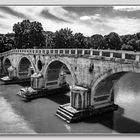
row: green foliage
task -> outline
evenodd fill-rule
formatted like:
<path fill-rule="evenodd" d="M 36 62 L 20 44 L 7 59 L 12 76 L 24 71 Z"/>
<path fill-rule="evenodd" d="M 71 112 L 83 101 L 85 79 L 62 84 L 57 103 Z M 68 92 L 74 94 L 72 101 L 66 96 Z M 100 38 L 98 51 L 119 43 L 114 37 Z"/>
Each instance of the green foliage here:
<path fill-rule="evenodd" d="M 91 38 L 91 45 L 93 49 L 104 49 L 105 48 L 104 37 L 103 36 L 99 34 L 94 34 L 96 35 L 92 35 Z"/>
<path fill-rule="evenodd" d="M 41 23 L 34 21 L 35 22 L 31 22 L 28 20 L 24 20 L 21 22 L 17 22 L 19 23 L 14 24 L 13 29 L 14 33 L 0 34 L 0 52 L 8 51 L 9 50 L 15 48 L 22 49 L 35 48 L 39 49 L 46 48 L 55 48 L 59 49 L 64 48 L 77 48 L 84 49 L 82 48 L 89 49 L 89 48 L 96 49 L 104 49 L 119 50 L 136 51 L 140 51 L 140 32 L 133 34 L 121 35 L 120 37 L 117 33 L 113 32 L 112 32 L 107 35 L 103 36 L 99 34 L 95 34 L 91 36 L 87 37 L 86 37 L 81 33 L 75 33 L 74 35 L 72 30 L 68 28 L 61 29 L 53 33 L 54 32 L 48 31 L 44 31 Z"/>
<path fill-rule="evenodd" d="M 64 29 L 60 29 L 60 30 L 55 32 L 54 34 L 53 41 L 55 48 L 72 48 L 73 46 L 73 41 L 74 39 L 73 34 L 71 29 L 65 28 Z"/>
<path fill-rule="evenodd" d="M 14 34 L 7 33 L 9 34 L 4 34 L 6 35 L 2 34 L 0 36 L 0 53 L 11 50 L 12 48 L 13 50 L 15 46 L 14 43 Z"/>
<path fill-rule="evenodd" d="M 106 49 L 107 48 L 108 48 L 112 50 L 120 50 L 121 49 L 122 41 L 118 34 L 114 32 L 112 32 L 109 34 L 104 36 L 105 40 Z"/>
<path fill-rule="evenodd" d="M 137 51 L 140 51 L 140 39 L 136 41 L 136 47 Z"/>
<path fill-rule="evenodd" d="M 91 37 L 85 37 L 84 41 L 85 45 L 85 47 L 86 49 L 93 48 L 91 40 Z"/>
<path fill-rule="evenodd" d="M 15 33 L 15 42 L 16 48 L 25 48 L 23 49 L 30 48 L 43 48 L 43 47 L 45 44 L 45 37 L 43 33 L 42 34 L 43 29 L 42 24 L 38 22 L 34 21 L 35 22 L 31 22 L 28 20 L 24 20 L 21 22 L 16 23 L 18 24 L 14 24 L 13 29 L 13 30 Z"/>
<path fill-rule="evenodd" d="M 73 48 L 85 48 L 85 38 L 83 34 L 81 33 L 76 33 L 75 32 L 74 37 L 73 43 L 74 41 L 73 45 Z"/>
<path fill-rule="evenodd" d="M 133 46 L 129 45 L 123 44 L 121 48 L 121 50 L 133 51 L 134 50 Z"/>
<path fill-rule="evenodd" d="M 46 43 L 45 48 L 53 48 L 54 47 L 53 36 L 54 38 L 54 33 L 50 31 L 44 31 L 43 33 L 46 38 L 45 43 L 45 45 Z"/>

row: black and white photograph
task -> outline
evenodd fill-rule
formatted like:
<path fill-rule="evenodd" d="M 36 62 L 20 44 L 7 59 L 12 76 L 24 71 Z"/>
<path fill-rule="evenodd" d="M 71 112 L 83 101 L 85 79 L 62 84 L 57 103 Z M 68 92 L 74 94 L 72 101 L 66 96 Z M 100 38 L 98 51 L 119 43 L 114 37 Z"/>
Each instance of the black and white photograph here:
<path fill-rule="evenodd" d="M 77 135 L 85 134 L 88 135 L 103 135 L 140 134 L 140 5 L 82 5 L 0 5 L 0 135 L 7 135 L 11 134 L 22 135 Z"/>

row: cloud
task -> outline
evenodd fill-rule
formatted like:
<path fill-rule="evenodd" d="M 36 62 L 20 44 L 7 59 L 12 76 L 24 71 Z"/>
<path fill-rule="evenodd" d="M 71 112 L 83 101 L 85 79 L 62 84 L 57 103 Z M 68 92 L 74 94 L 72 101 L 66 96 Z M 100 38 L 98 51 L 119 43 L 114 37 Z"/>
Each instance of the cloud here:
<path fill-rule="evenodd" d="M 47 11 L 49 10 L 44 10 L 39 14 L 42 16 L 46 18 L 47 19 L 53 20 L 57 22 L 70 22 L 68 21 L 63 19 L 55 16 L 56 15 L 52 15 L 52 14 Z"/>
<path fill-rule="evenodd" d="M 139 19 L 135 19 L 127 18 L 116 17 L 111 19 L 107 19 L 107 22 L 105 24 L 113 28 L 113 31 L 116 32 L 121 35 L 124 34 L 132 34 L 137 32 L 140 31 L 140 27 L 139 25 L 140 21 Z"/>
<path fill-rule="evenodd" d="M 15 11 L 17 11 L 19 13 L 24 13 L 24 15 L 28 16 L 28 19 L 33 20 L 38 19 L 41 12 L 44 8 L 44 6 L 8 6 Z"/>
<path fill-rule="evenodd" d="M 84 6 L 86 7 L 76 6 L 71 7 L 63 6 L 13 6 L 9 6 L 7 7 L 0 7 L 0 25 L 1 23 L 0 29 L 1 33 L 13 32 L 12 31 L 13 25 L 18 22 L 20 22 L 24 19 L 28 19 L 31 21 L 37 21 L 41 23 L 45 31 L 51 31 L 56 32 L 54 31 L 59 30 L 62 28 L 68 28 L 72 29 L 74 33 L 79 32 L 83 33 L 84 35 L 89 36 L 95 34 L 100 34 L 104 35 L 109 33 L 113 31 L 118 33 L 121 34 L 134 33 L 139 32 L 140 28 L 139 26 L 140 20 L 140 11 L 139 6 L 132 6 L 134 7 L 128 6 L 117 6 L 111 7 L 104 6 L 106 7 L 101 7 L 95 6 L 97 7 L 89 6 L 91 7 Z"/>
<path fill-rule="evenodd" d="M 59 6 L 49 6 L 44 9 L 48 10 L 48 12 L 55 16 L 56 17 L 57 17 L 66 21 L 73 22 L 75 20 L 77 19 L 75 18 L 79 18 L 76 16 L 78 15 L 72 12 L 70 12 L 64 9 L 63 7 Z"/>
<path fill-rule="evenodd" d="M 0 7 L 0 11 L 8 14 L 19 18 L 29 18 L 26 16 L 22 13 L 14 10 L 9 7 Z"/>
<path fill-rule="evenodd" d="M 92 17 L 90 16 L 83 16 L 79 18 L 81 19 L 79 20 L 85 20 L 83 21 L 87 20 L 91 20 Z"/>
<path fill-rule="evenodd" d="M 86 21 L 89 20 L 97 20 L 101 19 L 101 18 L 100 14 L 96 14 L 92 16 L 84 16 L 80 17 L 80 20 Z"/>
<path fill-rule="evenodd" d="M 114 10 L 125 11 L 129 12 L 134 11 L 140 10 L 140 6 L 114 6 L 113 8 Z"/>

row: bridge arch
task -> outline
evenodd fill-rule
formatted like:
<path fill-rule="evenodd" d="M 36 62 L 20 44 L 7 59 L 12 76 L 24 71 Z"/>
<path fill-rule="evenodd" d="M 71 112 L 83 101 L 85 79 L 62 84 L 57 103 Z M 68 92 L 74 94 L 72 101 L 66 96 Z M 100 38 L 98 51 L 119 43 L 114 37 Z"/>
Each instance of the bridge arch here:
<path fill-rule="evenodd" d="M 24 56 L 20 58 L 17 65 L 17 72 L 19 77 L 24 77 L 25 78 L 29 76 L 28 73 L 29 75 L 29 68 L 32 67 L 33 67 L 33 71 L 35 72 L 35 67 L 30 57 L 28 56 Z"/>
<path fill-rule="evenodd" d="M 51 66 L 52 70 L 53 68 L 58 70 L 59 72 L 61 70 L 63 66 L 66 66 L 70 72 L 72 77 L 72 81 L 73 79 L 72 84 L 76 84 L 77 82 L 76 74 L 75 74 L 74 70 L 68 61 L 62 58 L 51 58 L 48 62 L 44 67 L 43 74 L 44 72 L 45 85 L 48 79 L 48 72 Z M 58 73 L 57 74 L 61 74 L 59 73 Z M 58 75 L 55 76 L 57 77 Z"/>
<path fill-rule="evenodd" d="M 140 68 L 138 66 L 131 64 L 123 64 L 121 65 L 122 64 L 118 65 L 104 72 L 99 74 L 99 76 L 98 76 L 94 79 L 93 80 L 91 83 L 91 104 L 94 105 L 99 103 L 97 102 L 103 100 L 103 102 L 105 101 L 110 101 L 114 100 L 113 97 L 113 90 L 114 86 L 113 88 L 115 82 L 119 80 L 123 75 L 129 72 L 131 72 L 140 73 Z M 100 98 L 101 100 L 96 99 L 99 97 L 103 97 L 102 99 Z M 104 90 L 104 91 L 102 90 L 103 88 Z M 106 100 L 105 99 L 106 97 Z"/>
<path fill-rule="evenodd" d="M 6 57 L 5 59 L 4 57 L 3 63 L 4 73 L 7 74 L 8 74 L 8 69 L 11 65 L 12 67 L 12 63 L 10 59 L 11 58 Z"/>

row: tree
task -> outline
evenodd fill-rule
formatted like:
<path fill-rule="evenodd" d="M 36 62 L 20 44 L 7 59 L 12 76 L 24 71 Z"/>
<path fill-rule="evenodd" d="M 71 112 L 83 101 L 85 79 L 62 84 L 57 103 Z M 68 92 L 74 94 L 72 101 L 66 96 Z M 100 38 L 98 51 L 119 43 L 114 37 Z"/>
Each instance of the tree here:
<path fill-rule="evenodd" d="M 0 53 L 4 52 L 5 50 L 3 42 L 3 35 L 0 35 Z"/>
<path fill-rule="evenodd" d="M 31 46 L 36 46 L 36 48 L 43 48 L 45 45 L 45 37 L 43 33 L 42 34 L 43 29 L 42 24 L 38 22 L 34 21 L 36 22 L 31 22 L 30 26 L 29 37 L 29 42 Z"/>
<path fill-rule="evenodd" d="M 104 36 L 105 40 L 106 48 L 114 50 L 120 50 L 121 49 L 122 41 L 118 34 L 114 32 L 112 32 L 109 34 Z"/>
<path fill-rule="evenodd" d="M 64 29 L 60 29 L 60 30 L 55 32 L 54 34 L 53 41 L 55 48 L 72 48 L 74 39 L 71 29 L 65 28 Z"/>
<path fill-rule="evenodd" d="M 9 34 L 4 34 L 6 35 L 2 34 L 0 36 L 0 53 L 7 51 L 8 51 L 14 48 L 14 40 L 13 36 L 12 36 Z"/>
<path fill-rule="evenodd" d="M 140 51 L 140 39 L 136 41 L 136 45 L 137 51 Z"/>
<path fill-rule="evenodd" d="M 26 45 L 29 40 L 28 38 L 29 30 L 30 21 L 28 20 L 24 20 L 20 23 L 19 21 L 17 24 L 14 24 L 13 29 L 13 30 L 15 33 L 15 42 L 16 48 L 21 49 L 19 48 L 24 48 L 25 45 L 26 47 Z"/>
<path fill-rule="evenodd" d="M 133 46 L 129 45 L 123 44 L 121 48 L 121 50 L 133 51 L 134 50 Z"/>
<path fill-rule="evenodd" d="M 99 34 L 94 34 L 96 35 L 92 35 L 91 38 L 91 45 L 93 49 L 104 49 L 105 45 L 104 41 L 104 37 L 103 36 Z"/>
<path fill-rule="evenodd" d="M 81 33 L 75 33 L 74 36 L 74 40 L 73 45 L 74 43 L 73 47 L 76 48 L 85 48 L 85 38 L 83 34 Z"/>
<path fill-rule="evenodd" d="M 137 33 L 136 34 L 138 41 L 140 38 L 140 32 L 139 32 Z"/>
<path fill-rule="evenodd" d="M 133 51 L 137 51 L 137 48 L 136 41 L 133 37 L 133 39 L 129 40 L 127 44 L 133 47 Z"/>
<path fill-rule="evenodd" d="M 91 41 L 91 37 L 85 37 L 84 41 L 85 45 L 85 48 L 88 49 L 93 47 Z"/>
<path fill-rule="evenodd" d="M 53 36 L 54 38 L 54 33 L 50 31 L 43 31 L 43 35 L 44 34 L 46 39 L 45 42 L 46 46 L 45 44 L 46 48 L 53 48 L 54 47 Z"/>
<path fill-rule="evenodd" d="M 24 20 L 21 22 L 16 23 L 18 24 L 14 24 L 13 29 L 13 30 L 15 34 L 15 42 L 16 48 L 35 48 L 33 47 L 38 48 L 42 48 L 45 44 L 45 37 L 43 33 L 42 34 L 43 29 L 42 24 L 38 22 L 34 21 L 35 22 L 31 22 L 28 20 Z"/>
<path fill-rule="evenodd" d="M 129 40 L 130 40 L 134 37 L 130 34 L 126 35 L 123 35 L 119 37 L 122 39 L 123 44 L 127 44 Z"/>

